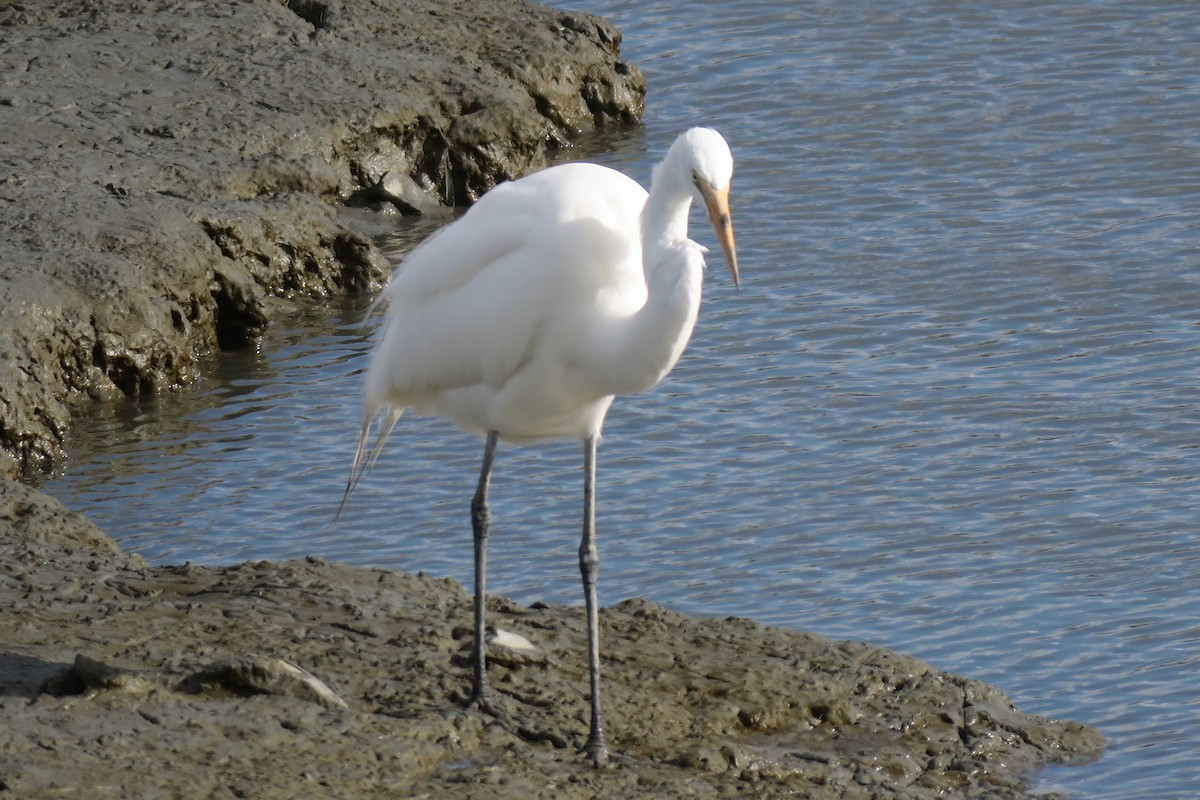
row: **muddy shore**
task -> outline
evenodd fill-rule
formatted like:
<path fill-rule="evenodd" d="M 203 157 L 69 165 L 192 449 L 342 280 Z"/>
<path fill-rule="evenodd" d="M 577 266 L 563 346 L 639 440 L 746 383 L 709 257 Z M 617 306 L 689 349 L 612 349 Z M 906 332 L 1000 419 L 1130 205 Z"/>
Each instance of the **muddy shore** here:
<path fill-rule="evenodd" d="M 90 396 L 161 391 L 196 379 L 198 353 L 248 345 L 269 323 L 276 301 L 367 291 L 385 279 L 389 267 L 367 236 L 340 221 L 336 209 L 349 203 L 409 214 L 467 202 L 498 182 L 538 169 L 597 126 L 633 123 L 641 114 L 645 83 L 636 68 L 620 60 L 618 31 L 597 17 L 504 1 L 373 3 L 368 0 L 255 0 L 236 4 L 161 0 L 118 0 L 103 3 L 30 0 L 0 8 L 0 446 L 0 473 L 12 477 L 45 467 L 59 457 L 73 404 Z"/>
<path fill-rule="evenodd" d="M 637 121 L 645 85 L 635 67 L 620 61 L 620 33 L 596 17 L 507 2 L 373 4 L 364 0 L 253 0 L 236 4 L 119 0 L 108 3 L 27 1 L 0 10 L 0 461 L 0 798 L 607 797 L 1014 798 L 1027 796 L 1024 778 L 1043 764 L 1095 758 L 1104 741 L 1091 727 L 1021 714 L 999 690 L 881 648 L 774 629 L 743 619 L 697 621 L 637 599 L 602 610 L 605 705 L 614 764 L 597 771 L 575 753 L 587 734 L 584 622 L 579 608 L 491 599 L 490 620 L 539 648 L 531 655 L 492 647 L 488 670 L 509 720 L 458 711 L 470 679 L 470 597 L 455 582 L 310 560 L 211 567 L 149 565 L 57 501 L 15 480 L 57 460 L 69 422 L 92 398 L 166 391 L 194 380 L 204 352 L 250 346 L 282 305 L 378 288 L 390 267 L 369 238 L 337 209 L 360 204 L 384 214 L 435 213 L 566 154 L 594 128 Z"/>
<path fill-rule="evenodd" d="M 1022 778 L 1044 763 L 1094 758 L 1103 746 L 1101 735 L 1086 726 L 1021 714 L 999 690 L 881 648 L 765 627 L 747 619 L 695 620 L 642 600 L 628 600 L 601 611 L 605 704 L 614 763 L 598 771 L 576 752 L 587 736 L 586 629 L 580 608 L 553 605 L 525 607 L 493 596 L 489 618 L 499 629 L 522 636 L 539 649 L 532 655 L 491 648 L 489 673 L 509 722 L 458 710 L 469 687 L 471 600 L 461 586 L 449 580 L 341 566 L 316 559 L 284 563 L 252 562 L 220 568 L 151 566 L 120 550 L 87 520 L 21 484 L 8 483 L 0 495 L 0 605 L 0 797 L 290 797 L 583 798 L 605 797 L 1016 798 L 1027 796 Z"/>

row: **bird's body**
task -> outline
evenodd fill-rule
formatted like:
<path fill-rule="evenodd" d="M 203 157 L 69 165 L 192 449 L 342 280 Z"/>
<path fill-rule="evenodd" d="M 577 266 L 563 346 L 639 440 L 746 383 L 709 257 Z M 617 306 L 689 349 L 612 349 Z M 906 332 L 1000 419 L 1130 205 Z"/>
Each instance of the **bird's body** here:
<path fill-rule="evenodd" d="M 374 354 L 365 387 L 368 410 L 391 406 L 447 416 L 468 431 L 497 431 L 502 439 L 519 443 L 549 437 L 579 438 L 598 431 L 614 395 L 635 393 L 655 384 L 673 367 L 691 333 L 699 304 L 704 251 L 688 239 L 670 243 L 671 270 L 658 276 L 670 295 L 655 297 L 663 313 L 647 313 L 647 280 L 641 239 L 627 234 L 638 229 L 648 193 L 632 179 L 600 165 L 576 163 L 551 168 L 487 192 L 463 217 L 409 256 L 385 292 L 391 306 L 383 341 Z M 459 224 L 472 230 L 470 237 L 457 236 Z"/>
<path fill-rule="evenodd" d="M 641 391 L 659 382 L 675 364 L 690 337 L 699 307 L 705 250 L 687 237 L 688 213 L 694 198 L 705 204 L 736 283 L 738 277 L 727 198 L 733 162 L 724 140 L 715 131 L 698 127 L 681 134 L 655 171 L 650 194 L 620 172 L 584 162 L 556 166 L 487 192 L 464 216 L 409 254 L 386 289 L 389 316 L 365 378 L 364 421 L 347 494 L 362 469 L 374 459 L 403 410 L 442 415 L 487 437 L 483 468 L 472 507 L 476 563 L 476 664 L 472 704 L 483 703 L 486 686 L 483 619 L 488 524 L 487 489 L 497 439 L 520 442 L 569 436 L 585 443 L 585 509 L 580 561 L 588 610 L 592 684 L 592 722 L 587 749 L 599 764 L 606 754 L 600 725 L 598 635 L 595 582 L 598 559 L 594 542 L 594 455 L 603 420 L 615 396 Z M 372 420 L 384 418 L 366 464 L 362 463 Z"/>

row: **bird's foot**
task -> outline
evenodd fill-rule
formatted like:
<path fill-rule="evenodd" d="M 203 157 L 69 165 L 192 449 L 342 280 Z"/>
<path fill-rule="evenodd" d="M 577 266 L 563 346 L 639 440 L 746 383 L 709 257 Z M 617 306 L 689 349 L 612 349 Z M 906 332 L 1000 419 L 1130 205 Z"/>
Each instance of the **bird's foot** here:
<path fill-rule="evenodd" d="M 608 750 L 602 737 L 590 737 L 587 743 L 580 749 L 579 754 L 587 756 L 592 762 L 594 767 L 599 768 L 605 767 L 609 762 L 610 758 Z"/>
<path fill-rule="evenodd" d="M 494 724 L 523 739 L 529 739 L 524 733 L 521 724 L 489 690 L 483 692 L 473 692 L 463 705 L 462 710 L 468 714 L 476 710 L 483 715 L 493 717 L 490 724 Z"/>
<path fill-rule="evenodd" d="M 560 750 L 570 748 L 568 741 L 552 731 L 525 724 L 495 701 L 490 690 L 483 693 L 473 693 L 463 705 L 459 713 L 468 714 L 475 712 L 491 717 L 490 725 L 494 725 L 525 741 L 533 743 L 547 743 Z M 606 752 L 603 757 L 607 760 Z"/>
<path fill-rule="evenodd" d="M 483 690 L 475 690 L 463 705 L 463 711 L 468 713 L 477 711 L 493 718 L 502 724 L 511 722 L 511 717 L 501 706 L 493 701 L 491 693 Z"/>

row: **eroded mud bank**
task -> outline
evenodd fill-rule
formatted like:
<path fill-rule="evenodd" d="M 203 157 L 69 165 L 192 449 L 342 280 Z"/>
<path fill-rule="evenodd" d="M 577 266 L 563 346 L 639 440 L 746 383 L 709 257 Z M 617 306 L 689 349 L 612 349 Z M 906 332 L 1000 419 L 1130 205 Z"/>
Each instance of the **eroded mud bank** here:
<path fill-rule="evenodd" d="M 0 9 L 0 447 L 0 475 L 41 468 L 59 456 L 73 400 L 90 394 L 154 392 L 195 379 L 199 352 L 249 343 L 270 320 L 273 298 L 322 296 L 365 289 L 384 280 L 389 267 L 367 238 L 338 221 L 336 207 L 359 201 L 408 212 L 471 199 L 497 182 L 535 169 L 596 125 L 631 123 L 640 116 L 645 83 L 636 69 L 620 60 L 618 31 L 598 18 L 509 1 L 371 3 L 367 0 L 259 0 L 231 4 L 162 0 L 66 3 L 31 0 Z"/>

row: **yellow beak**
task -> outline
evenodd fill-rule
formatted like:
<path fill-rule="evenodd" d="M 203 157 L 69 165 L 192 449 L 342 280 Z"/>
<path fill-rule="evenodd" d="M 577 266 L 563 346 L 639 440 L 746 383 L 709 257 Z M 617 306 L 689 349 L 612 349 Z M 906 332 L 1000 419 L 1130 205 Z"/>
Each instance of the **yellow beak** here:
<path fill-rule="evenodd" d="M 740 288 L 733 227 L 728 203 L 729 185 L 721 189 L 714 189 L 702 180 L 697 181 L 712 225 L 727 262 L 735 287 Z"/>

